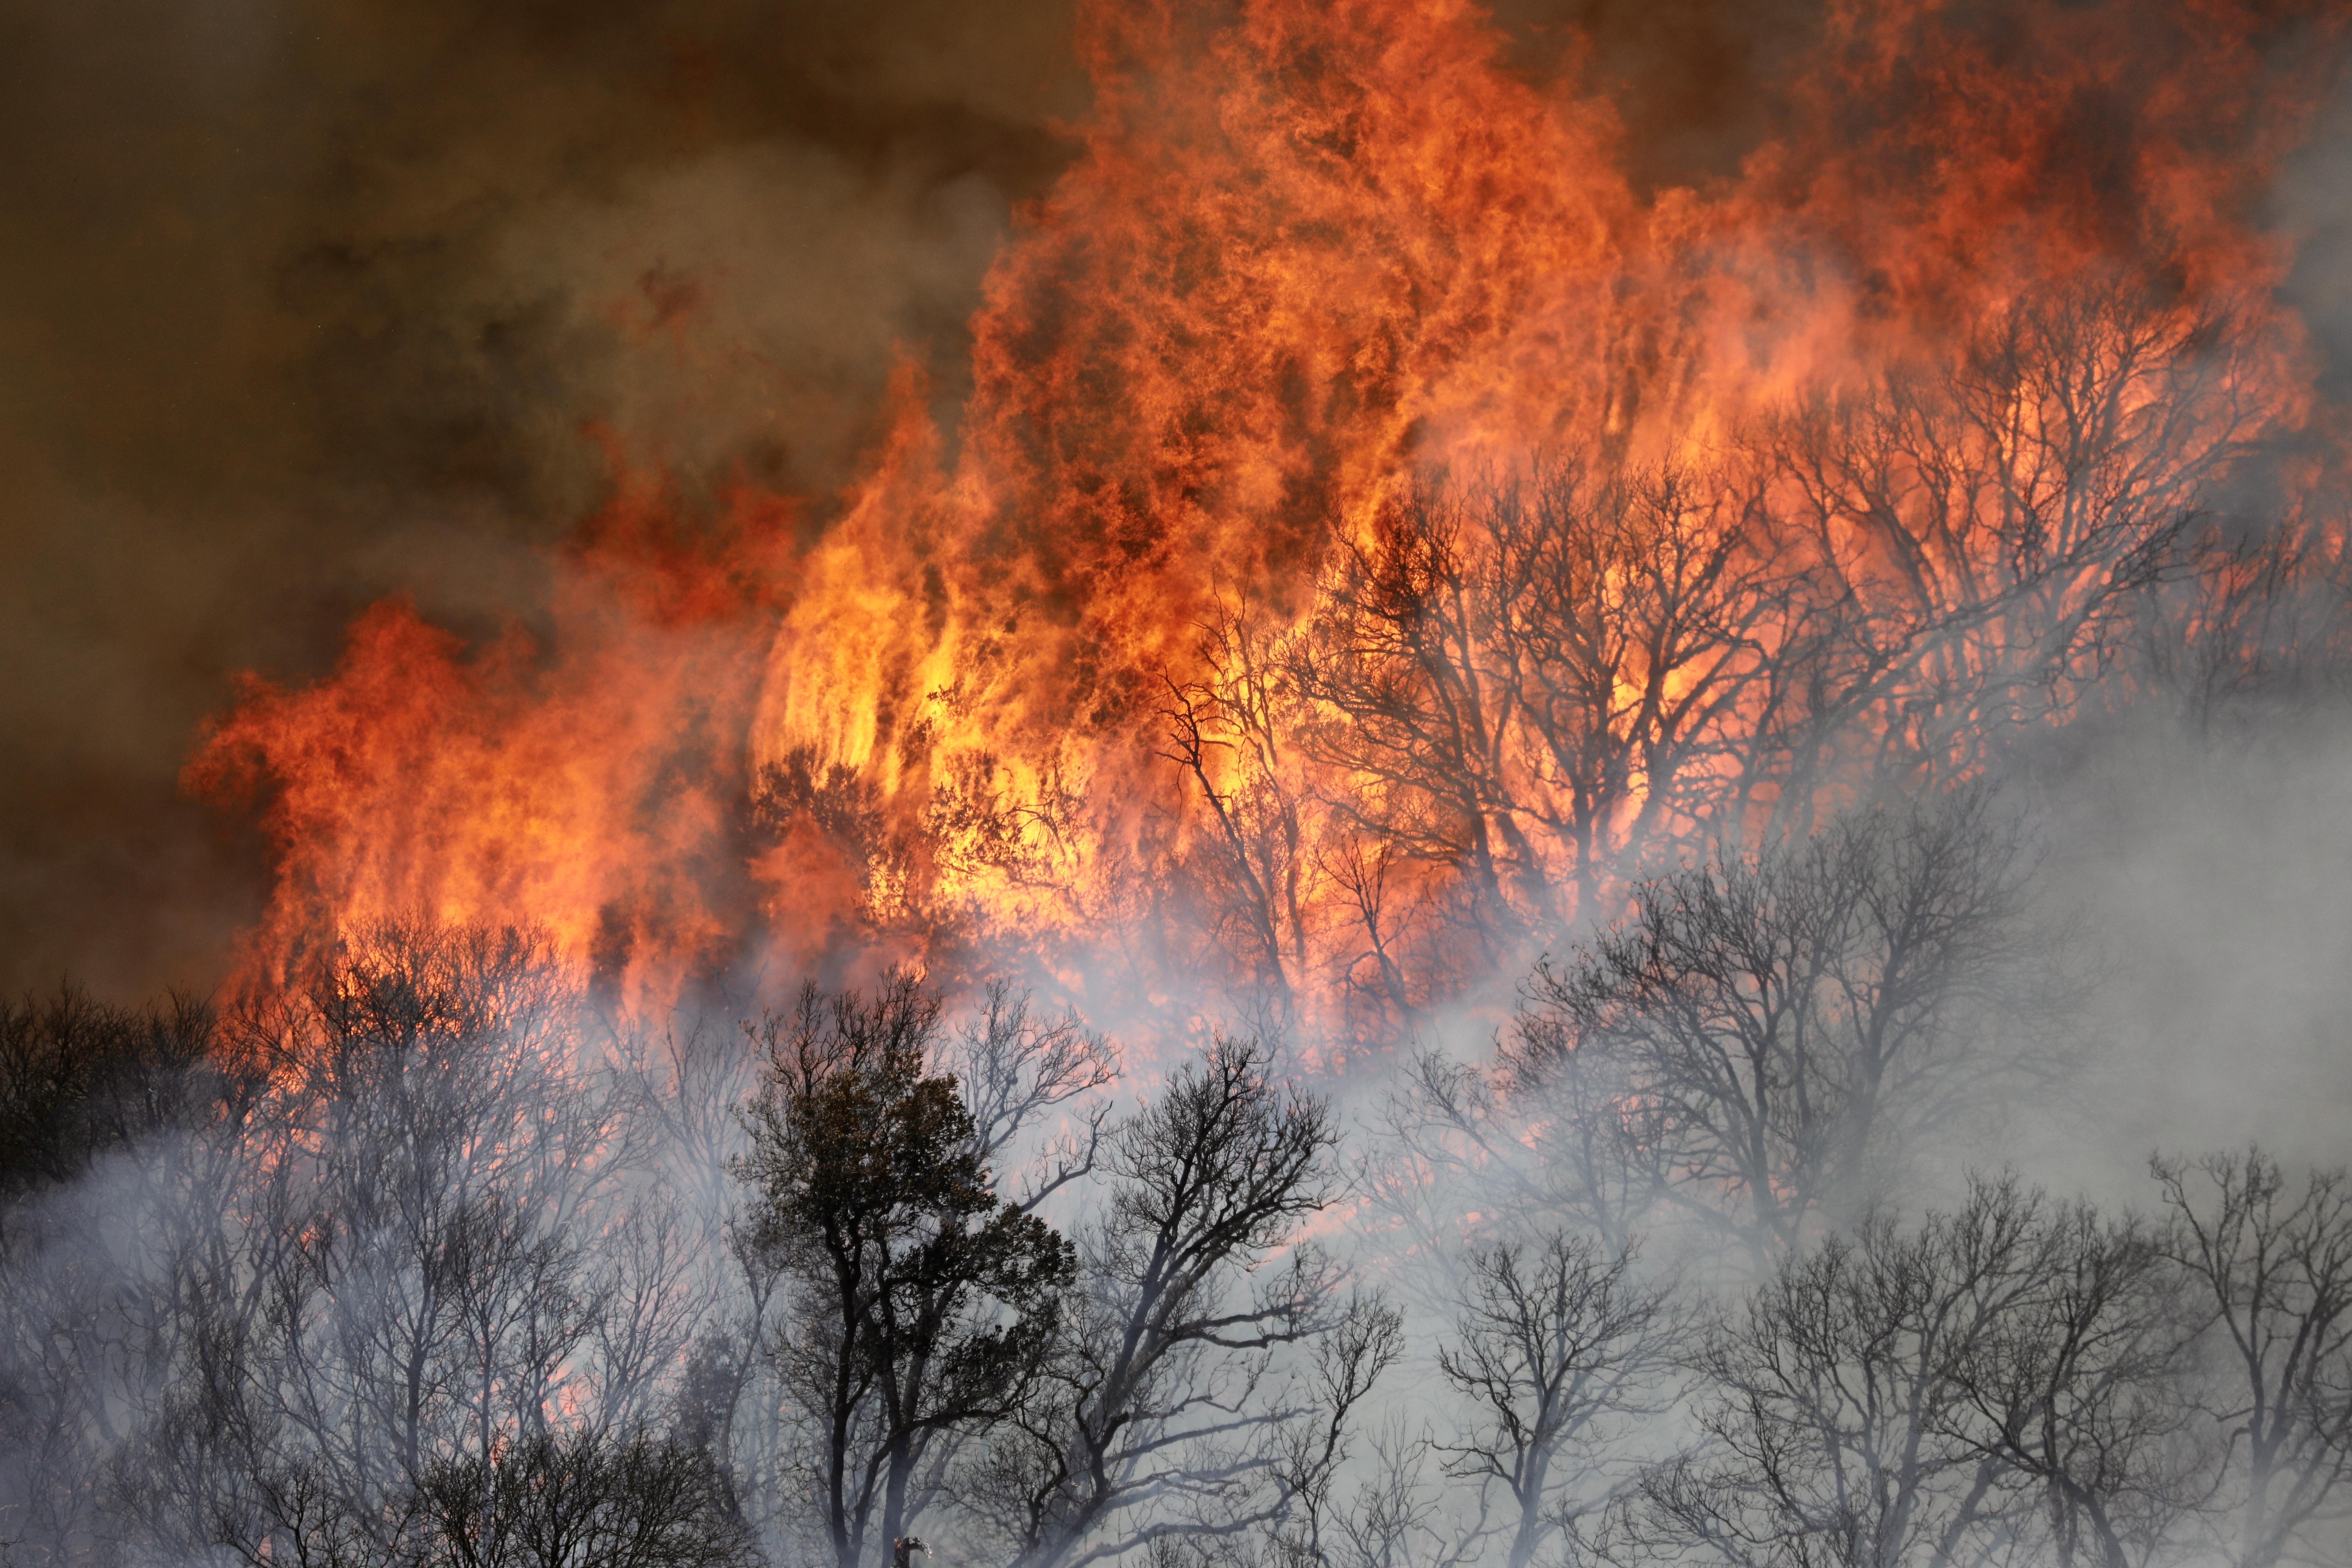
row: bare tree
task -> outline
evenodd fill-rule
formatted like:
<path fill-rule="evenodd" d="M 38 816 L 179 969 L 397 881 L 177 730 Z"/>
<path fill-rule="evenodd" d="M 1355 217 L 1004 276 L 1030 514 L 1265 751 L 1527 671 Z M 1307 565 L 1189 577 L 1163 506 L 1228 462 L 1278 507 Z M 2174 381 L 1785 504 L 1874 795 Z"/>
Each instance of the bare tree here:
<path fill-rule="evenodd" d="M 955 1078 L 971 1120 L 975 1152 L 984 1164 L 1024 1173 L 1025 1185 L 1010 1202 L 1032 1211 L 1066 1185 L 1093 1173 L 1110 1106 L 1099 1098 L 1077 1111 L 1074 1120 L 1031 1159 L 1013 1163 L 1022 1138 L 1045 1116 L 1110 1084 L 1114 1075 L 1107 1042 L 1071 1015 L 1048 1019 L 1033 1016 L 1031 998 L 1000 978 L 984 986 L 979 1005 L 940 1052 L 940 1064 Z"/>
<path fill-rule="evenodd" d="M 2134 279 L 2094 279 L 2016 300 L 1936 363 L 1898 366 L 1864 386 L 1809 400 L 1775 418 L 1749 443 L 1767 474 L 1776 530 L 1790 552 L 1801 554 L 1821 619 L 1804 658 L 1774 668 L 1781 724 L 1759 738 L 1779 754 L 1755 775 L 1773 782 L 1775 826 L 1803 832 L 1841 774 L 1907 788 L 1977 776 L 2027 731 L 2070 719 L 2084 692 L 2113 670 L 2153 587 L 2187 570 L 2198 517 L 2252 446 L 2266 416 L 2247 395 L 2241 367 L 2264 348 L 2224 303 L 2186 311 Z"/>
<path fill-rule="evenodd" d="M 1294 1031 L 1314 959 L 1314 913 L 1322 878 L 1314 851 L 1312 804 L 1290 753 L 1298 699 L 1283 664 L 1284 641 L 1247 608 L 1223 605 L 1203 629 L 1200 652 L 1208 678 L 1184 683 L 1166 679 L 1165 736 L 1158 753 L 1177 765 L 1200 795 L 1209 829 L 1193 853 L 1180 861 L 1192 900 L 1205 912 L 1211 936 L 1234 952 L 1257 995 L 1271 1005 L 1275 1027 Z"/>
<path fill-rule="evenodd" d="M 1696 1360 L 1712 1391 L 1700 1416 L 1706 1444 L 1654 1469 L 1643 1481 L 1643 1532 L 1657 1543 L 1747 1565 L 1819 1562 L 1853 1568 L 1985 1562 L 2012 1535 L 2018 1485 L 2001 1457 L 1981 1451 L 1965 1431 L 1968 1373 L 2016 1310 L 2039 1289 L 2046 1225 L 2043 1201 L 2011 1180 L 1975 1183 L 1959 1212 L 1933 1215 L 1909 1233 L 1881 1214 L 1801 1255 L 1788 1257 L 1706 1340 Z"/>
<path fill-rule="evenodd" d="M 1973 790 L 1946 800 L 1852 813 L 1816 837 L 1671 875 L 1639 889 L 1637 914 L 1583 945 L 1566 966 L 1539 965 L 1515 1027 L 1498 1050 L 1504 1102 L 1560 1150 L 1559 1194 L 1605 1235 L 1616 1234 L 1655 1202 L 1740 1247 L 1759 1268 L 1799 1247 L 1817 1223 L 1846 1221 L 1899 1176 L 1915 1140 L 1957 1122 L 2006 1077 L 2021 1073 L 2070 999 L 2045 936 L 2030 928 L 2032 862 L 2021 834 L 1998 819 L 1989 795 Z"/>
<path fill-rule="evenodd" d="M 112 1482 L 122 1441 L 162 1410 L 172 1352 L 194 1317 L 217 1310 L 212 1299 L 183 1295 L 163 1283 L 217 1245 L 233 1209 L 234 1140 L 267 1090 L 261 1076 L 226 1056 L 214 1010 L 181 1000 L 143 1013 L 103 1006 L 68 986 L 49 998 L 0 1004 L 0 1528 L 16 1562 L 76 1561 L 123 1554 L 131 1547 Z"/>
<path fill-rule="evenodd" d="M 1538 1229 L 1567 1216 L 1613 1251 L 1631 1249 L 1669 1180 L 1671 1150 L 1644 1139 L 1638 1062 L 1600 1051 L 1563 1051 L 1546 1065 L 1531 1091 L 1528 1072 L 1513 1065 L 1517 1047 L 1504 1047 L 1502 1067 L 1483 1069 L 1432 1049 L 1411 1058 L 1381 1107 L 1382 1142 L 1356 1161 L 1357 1189 L 1411 1237 L 1418 1252 L 1431 1258 L 1449 1257 L 1469 1215 L 1497 1230 Z M 1454 1310 L 1443 1289 L 1423 1303 L 1440 1315 Z"/>
<path fill-rule="evenodd" d="M 447 1309 L 456 1328 L 455 1359 L 463 1366 L 463 1385 L 453 1397 L 467 1407 L 474 1454 L 487 1458 L 503 1436 L 515 1428 L 537 1436 L 548 1430 L 548 1405 L 563 1365 L 604 1315 L 604 1302 L 582 1289 L 582 1266 L 568 1236 L 541 1230 L 538 1216 L 518 1211 L 506 1194 L 492 1192 L 459 1206 L 447 1221 L 438 1266 L 446 1279 Z"/>
<path fill-rule="evenodd" d="M 1609 1478 L 1624 1461 L 1611 1447 L 1624 1436 L 1627 1418 L 1652 1414 L 1675 1353 L 1680 1325 L 1668 1307 L 1668 1289 L 1635 1279 L 1632 1249 L 1608 1253 L 1586 1238 L 1554 1231 L 1531 1254 L 1523 1244 L 1496 1244 L 1471 1255 L 1454 1339 L 1437 1349 L 1437 1370 L 1472 1406 L 1472 1422 L 1437 1450 L 1445 1455 L 1447 1474 L 1477 1483 L 1482 1534 L 1490 1488 L 1501 1488 L 1505 1500 L 1499 1531 L 1507 1540 L 1509 1568 L 1525 1568 L 1552 1537 L 1574 1530 L 1579 1516 L 1597 1509 L 1627 1477 Z"/>
<path fill-rule="evenodd" d="M 1424 1482 L 1423 1463 L 1428 1448 L 1426 1438 L 1398 1415 L 1393 1415 L 1368 1437 L 1369 1473 L 1360 1477 L 1353 1492 L 1339 1508 L 1327 1510 L 1329 1518 L 1318 1533 L 1319 1561 L 1339 1568 L 1402 1568 L 1451 1559 L 1451 1548 L 1442 1527 L 1442 1505 Z"/>
<path fill-rule="evenodd" d="M 2021 1293 L 1955 1364 L 1963 1407 L 1951 1428 L 1969 1447 L 2039 1493 L 2049 1547 L 2063 1566 L 2088 1557 L 2106 1568 L 2137 1568 L 2214 1496 L 2214 1468 L 2193 1426 L 2190 1392 L 2182 1383 L 2194 1327 L 2151 1230 L 2135 1217 L 2105 1218 L 2085 1203 L 2055 1207 L 2036 1229 L 2032 1289 Z"/>
<path fill-rule="evenodd" d="M 1307 752 L 1355 783 L 1343 809 L 1393 852 L 1460 878 L 1459 923 L 1488 961 L 1516 953 L 1521 940 L 1607 908 L 1636 858 L 1706 814 L 1689 795 L 1737 753 L 1759 720 L 1754 697 L 1770 658 L 1796 657 L 1806 610 L 1799 573 L 1769 539 L 1755 486 L 1731 468 L 1638 472 L 1547 460 L 1528 475 L 1468 482 L 1423 474 L 1364 537 L 1339 537 L 1306 628 L 1282 647 L 1289 688 L 1315 708 L 1297 722 Z M 1366 928 L 1376 952 L 1396 935 Z"/>
<path fill-rule="evenodd" d="M 701 1247 L 706 1233 L 691 1221 L 681 1219 L 667 1193 L 657 1191 L 617 1213 L 593 1244 L 583 1321 L 587 1352 L 578 1378 L 578 1418 L 595 1429 L 637 1432 L 659 1426 L 677 1394 L 673 1377 L 690 1343 L 716 1315 L 725 1279 L 722 1264 Z"/>
<path fill-rule="evenodd" d="M 563 1233 L 635 1163 L 618 1086 L 599 1079 L 562 969 L 536 933 L 394 925 L 357 939 L 312 986 L 292 1032 L 268 1039 L 293 1091 L 281 1109 L 282 1158 L 304 1179 L 264 1188 L 280 1205 L 275 1226 L 304 1239 L 278 1272 L 279 1340 L 271 1358 L 285 1419 L 338 1473 L 362 1512 L 413 1484 L 468 1409 L 489 1426 L 538 1424 L 550 1374 L 583 1331 L 570 1303 Z M 504 1385 L 502 1400 L 477 1399 L 476 1374 L 529 1340 L 547 1338 L 534 1371 Z M 498 1338 L 469 1358 L 468 1339 Z"/>
<path fill-rule="evenodd" d="M 629 1243 L 646 1161 L 623 1053 L 608 1049 L 579 990 L 540 934 L 405 922 L 359 931 L 321 959 L 302 989 L 240 1010 L 230 1021 L 224 1049 L 262 1087 L 236 1113 L 149 1147 L 118 1257 L 127 1290 L 155 1304 L 132 1336 L 142 1365 L 115 1357 L 116 1401 L 132 1417 L 110 1469 L 121 1505 L 163 1551 L 227 1550 L 254 1561 L 384 1562 L 404 1536 L 423 1475 L 465 1453 L 483 1460 L 523 1436 L 546 1436 L 576 1418 L 597 1429 L 639 1427 L 667 1405 L 661 1336 L 680 1337 L 668 1258 Z M 601 1231 L 617 1245 L 591 1250 L 581 1238 Z"/>
<path fill-rule="evenodd" d="M 174 995 L 159 1007 L 138 1011 L 105 1005 L 70 984 L 47 996 L 0 1000 L 0 1196 L 16 1197 L 80 1175 L 95 1155 L 127 1149 L 142 1139 L 202 1122 L 210 1113 L 215 1097 L 234 1089 L 213 1053 L 219 1036 L 215 1010 L 197 999 Z"/>
<path fill-rule="evenodd" d="M 2230 1465 L 2228 1499 L 2236 1515 L 2228 1551 L 2238 1568 L 2268 1568 L 2284 1561 L 2315 1561 L 2326 1554 L 2315 1532 L 2331 1526 L 2339 1535 L 2348 1513 L 2347 1479 L 2352 1479 L 2352 1184 L 2339 1169 L 2313 1171 L 2295 1193 L 2277 1162 L 2255 1147 L 2239 1154 L 2214 1154 L 2195 1162 L 2160 1159 L 2152 1162 L 2170 1222 L 2156 1241 L 2195 1297 L 2206 1320 L 2210 1369 L 2206 1408 L 2223 1432 Z"/>
<path fill-rule="evenodd" d="M 1265 1050 L 1254 1042 L 1221 1039 L 1110 1136 L 1103 1166 L 1112 1179 L 1105 1215 L 1082 1235 L 1082 1270 L 1063 1341 L 1037 1394 L 963 1486 L 966 1506 L 1035 1568 L 1098 1562 L 1129 1552 L 1189 1553 L 1276 1531 L 1343 1456 L 1348 1415 L 1393 1354 L 1393 1324 L 1375 1303 L 1334 1306 L 1335 1270 L 1318 1250 L 1294 1244 L 1300 1221 L 1329 1202 L 1336 1186 L 1328 1161 L 1337 1138 L 1326 1103 L 1269 1082 Z M 1286 1375 L 1275 1358 L 1284 1347 L 1319 1343 L 1332 1348 L 1301 1376 Z M 1251 1270 L 1287 1245 L 1289 1264 L 1251 1277 Z"/>

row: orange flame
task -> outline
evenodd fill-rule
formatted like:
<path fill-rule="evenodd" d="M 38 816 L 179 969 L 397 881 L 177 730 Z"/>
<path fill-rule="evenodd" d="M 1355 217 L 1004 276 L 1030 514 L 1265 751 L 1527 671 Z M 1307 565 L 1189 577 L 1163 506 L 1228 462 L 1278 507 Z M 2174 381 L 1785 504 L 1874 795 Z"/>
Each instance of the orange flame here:
<path fill-rule="evenodd" d="M 911 370 L 895 384 L 893 432 L 836 522 L 795 556 L 784 503 L 746 495 L 716 555 L 664 545 L 656 494 L 633 488 L 560 563 L 554 639 L 467 652 L 396 604 L 362 616 L 334 677 L 299 693 L 252 681 L 188 772 L 201 791 L 262 793 L 278 858 L 277 901 L 249 946 L 247 980 L 266 984 L 324 931 L 394 912 L 538 921 L 642 1005 L 731 964 L 788 976 L 832 958 L 1023 964 L 1087 1006 L 1173 1011 L 1244 992 L 1315 1041 L 1371 1038 L 1606 903 L 1653 838 L 1790 811 L 1893 736 L 1921 768 L 1964 768 L 2020 646 L 2063 632 L 2045 658 L 2090 680 L 2121 554 L 2077 536 L 2127 515 L 2161 532 L 2260 441 L 2311 419 L 2299 325 L 2270 296 L 2292 258 L 2248 213 L 2308 121 L 2338 24 L 2252 5 L 1835 5 L 1780 135 L 1717 186 L 1636 193 L 1611 106 L 1569 67 L 1542 81 L 1507 69 L 1496 28 L 1465 0 L 1097 0 L 1078 40 L 1097 91 L 1079 159 L 995 263 L 974 329 L 974 385 L 951 467 Z M 1460 790 L 1433 790 L 1351 698 L 1396 574 L 1454 570 L 1481 604 L 1451 652 Z M 1823 615 L 1822 581 L 1843 584 L 1858 730 L 1784 742 L 1770 670 Z M 1626 644 L 1532 656 L 1508 609 L 1510 562 Z M 1931 611 L 1971 631 L 1897 696 L 1865 668 Z M 1730 583 L 1747 595 L 1719 626 L 1673 607 Z M 1435 468 L 1492 483 L 1433 490 Z M 1510 918 L 1457 920 L 1480 897 Z"/>

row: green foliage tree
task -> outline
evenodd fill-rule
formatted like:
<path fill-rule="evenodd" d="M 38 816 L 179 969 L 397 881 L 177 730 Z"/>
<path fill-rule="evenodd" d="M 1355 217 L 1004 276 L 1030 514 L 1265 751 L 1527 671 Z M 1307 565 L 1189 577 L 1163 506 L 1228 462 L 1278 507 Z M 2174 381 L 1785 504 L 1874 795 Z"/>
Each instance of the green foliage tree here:
<path fill-rule="evenodd" d="M 813 1459 L 824 1531 L 840 1568 L 855 1568 L 869 1543 L 904 1535 L 940 1467 L 960 1440 L 1003 1419 L 1019 1405 L 1057 1332 L 1058 1299 L 1076 1273 L 1072 1246 L 1030 1210 L 998 1198 L 978 1127 L 951 1075 L 930 1070 L 940 1038 L 940 1005 L 910 974 L 892 973 L 870 999 L 851 991 L 825 1000 L 811 984 L 791 1014 L 771 1017 L 757 1034 L 766 1058 L 761 1089 L 744 1111 L 751 1145 L 737 1170 L 752 1193 L 746 1242 L 789 1279 L 793 1306 L 773 1348 L 787 1386 L 819 1417 Z"/>

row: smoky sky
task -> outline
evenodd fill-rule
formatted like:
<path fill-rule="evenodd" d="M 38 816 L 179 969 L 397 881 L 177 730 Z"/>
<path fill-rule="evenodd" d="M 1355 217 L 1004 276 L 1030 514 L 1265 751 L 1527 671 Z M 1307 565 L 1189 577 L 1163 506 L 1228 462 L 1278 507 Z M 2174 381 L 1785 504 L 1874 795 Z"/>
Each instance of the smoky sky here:
<path fill-rule="evenodd" d="M 443 4 L 413 0 L 13 0 L 0 18 L 0 654 L 9 671 L 0 801 L 0 984 L 47 985 L 68 973 L 110 993 L 205 984 L 260 894 L 258 847 L 174 793 L 174 774 L 203 717 L 226 704 L 236 668 L 301 680 L 327 668 L 352 613 L 391 592 L 469 635 L 535 609 L 541 550 L 593 510 L 606 470 L 597 429 L 691 488 L 737 477 L 820 494 L 841 483 L 900 343 L 953 371 L 959 334 L 1013 202 L 1043 193 L 1071 152 L 1051 127 L 1087 107 L 1061 4 Z"/>
<path fill-rule="evenodd" d="M 0 0 L 0 657 L 7 672 L 0 770 L 0 989 L 49 986 L 67 974 L 115 996 L 207 984 L 261 901 L 265 867 L 250 832 L 178 795 L 174 776 L 205 718 L 227 705 L 237 669 L 297 682 L 323 674 L 353 613 L 392 593 L 469 637 L 541 607 L 544 551 L 593 511 L 609 474 L 600 434 L 676 478 L 685 505 L 737 479 L 823 500 L 855 470 L 897 353 L 923 360 L 951 409 L 982 275 L 1021 203 L 1044 195 L 1077 151 L 1066 128 L 1087 111 L 1069 0 Z M 1504 0 L 1495 8 L 1515 61 L 1541 75 L 1570 58 L 1617 101 L 1632 174 L 1644 188 L 1727 174 L 1764 135 L 1819 17 L 1815 4 Z M 2315 162 L 2301 176 L 2307 202 L 2337 205 L 2343 181 Z"/>

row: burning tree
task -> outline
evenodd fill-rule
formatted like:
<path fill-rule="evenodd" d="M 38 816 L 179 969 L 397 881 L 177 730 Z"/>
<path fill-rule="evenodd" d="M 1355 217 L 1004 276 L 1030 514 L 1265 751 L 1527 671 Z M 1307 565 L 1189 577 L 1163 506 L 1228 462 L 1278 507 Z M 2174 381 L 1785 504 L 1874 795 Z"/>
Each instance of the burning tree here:
<path fill-rule="evenodd" d="M 746 503 L 709 548 L 688 547 L 650 484 L 628 485 L 562 563 L 556 645 L 467 653 L 394 607 L 367 616 L 337 678 L 309 692 L 254 687 L 190 771 L 195 785 L 262 799 L 280 886 L 248 979 L 268 985 L 320 931 L 416 906 L 494 922 L 527 913 L 639 1005 L 734 968 L 791 973 L 836 949 L 1016 955 L 1078 1003 L 1203 991 L 1335 1058 L 1399 1043 L 1450 1001 L 1621 912 L 1633 887 L 1678 864 L 1769 847 L 1887 790 L 1937 790 L 2047 759 L 2046 736 L 2188 679 L 2210 698 L 2340 647 L 2340 560 L 2299 326 L 2270 290 L 2287 258 L 2220 193 L 2260 189 L 2308 116 L 2326 50 L 2265 51 L 2246 8 L 2021 8 L 2016 44 L 2053 73 L 2031 90 L 1962 16 L 1941 6 L 1837 13 L 1793 87 L 1786 133 L 1748 173 L 1705 192 L 1641 195 L 1586 84 L 1535 85 L 1499 68 L 1499 37 L 1474 8 L 1283 4 L 1236 12 L 1099 5 L 1085 25 L 1099 87 L 1082 155 L 1007 247 L 973 328 L 973 394 L 954 432 L 936 430 L 911 380 L 870 473 L 803 547 L 774 507 Z M 2130 149 L 2086 174 L 2076 110 Z"/>

